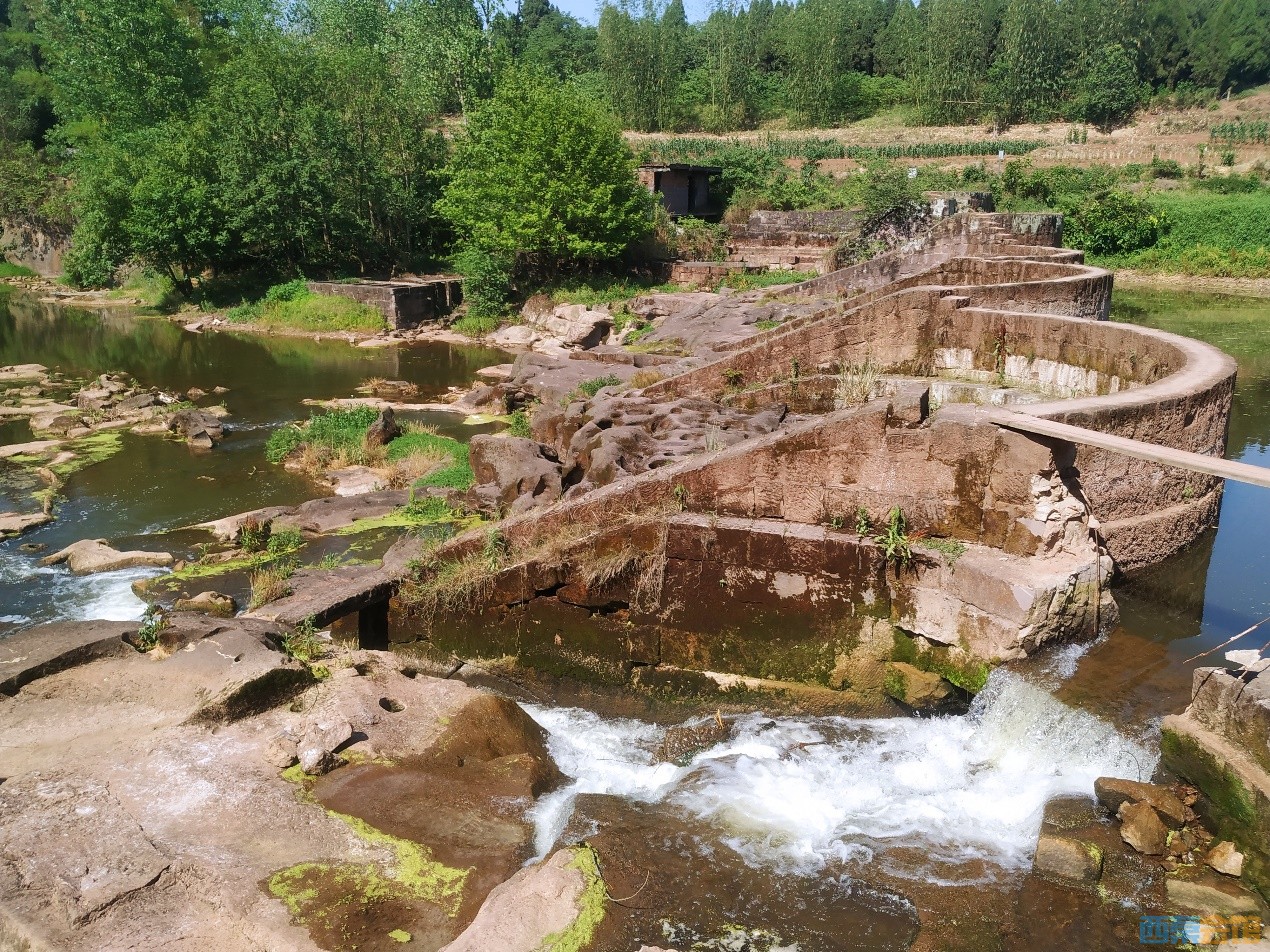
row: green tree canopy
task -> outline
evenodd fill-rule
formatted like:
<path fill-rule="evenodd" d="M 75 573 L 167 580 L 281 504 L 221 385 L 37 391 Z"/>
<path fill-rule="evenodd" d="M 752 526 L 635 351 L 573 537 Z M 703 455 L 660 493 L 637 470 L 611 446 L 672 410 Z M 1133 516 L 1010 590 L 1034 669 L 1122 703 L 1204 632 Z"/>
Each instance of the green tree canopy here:
<path fill-rule="evenodd" d="M 569 262 L 592 262 L 615 259 L 646 234 L 651 224 L 651 195 L 636 181 L 634 156 L 623 140 L 616 119 L 569 88 L 537 76 L 512 71 L 505 75 L 491 99 L 469 113 L 466 130 L 457 138 L 442 200 L 437 205 L 460 236 L 486 253 L 516 260 L 523 267 L 552 271 Z"/>

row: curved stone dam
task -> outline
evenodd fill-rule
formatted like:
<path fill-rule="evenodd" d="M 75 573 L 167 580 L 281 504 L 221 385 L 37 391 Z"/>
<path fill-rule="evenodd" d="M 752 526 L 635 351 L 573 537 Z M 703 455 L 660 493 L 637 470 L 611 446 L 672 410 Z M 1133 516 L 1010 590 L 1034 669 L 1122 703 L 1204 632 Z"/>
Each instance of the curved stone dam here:
<path fill-rule="evenodd" d="M 920 251 L 894 255 L 794 286 L 787 296 L 815 302 L 811 312 L 709 353 L 659 365 L 652 383 L 532 402 L 532 438 L 475 438 L 476 503 L 499 520 L 423 553 L 403 551 L 396 568 L 300 593 L 261 609 L 264 616 L 292 623 L 315 615 L 320 624 L 395 593 L 393 618 L 363 625 L 363 645 L 414 643 L 425 652 L 471 660 L 515 656 L 524 666 L 678 694 L 761 693 L 790 696 L 822 710 L 886 711 L 896 698 L 910 706 L 941 706 L 981 689 L 992 665 L 1029 656 L 1048 643 L 1091 640 L 1116 621 L 1111 578 L 1161 562 L 1191 543 L 1216 517 L 1223 480 L 1190 464 L 1219 459 L 1224 449 L 1236 365 L 1217 348 L 1171 334 L 1106 320 L 1113 276 L 1059 246 L 1060 216 L 973 214 L 943 221 Z M 512 405 L 535 396 L 523 375 L 487 398 Z M 1075 440 L 1027 432 L 1044 424 L 1064 424 Z M 1100 445 L 1112 436 L 1134 441 L 1136 457 Z"/>
<path fill-rule="evenodd" d="M 434 343 L 384 352 L 335 343 L 192 333 L 173 324 L 60 313 L 0 298 L 3 360 L 44 363 L 40 395 L 9 393 L 5 411 L 83 421 L 79 396 L 136 374 L 93 418 L 151 383 L 169 393 L 228 388 L 225 440 L 213 450 L 131 428 L 91 467 L 83 438 L 6 422 L 2 491 L 25 504 L 61 451 L 84 455 L 48 521 L 0 549 L 0 949 L 424 950 L 431 952 L 875 952 L 1136 950 L 1155 927 L 1251 929 L 1266 912 L 1270 799 L 1267 665 L 1247 649 L 1215 669 L 1237 631 L 1256 637 L 1264 606 L 1266 445 L 1270 445 L 1270 361 L 1255 303 L 1138 303 L 1061 242 L 1061 218 L 1044 213 L 946 218 L 910 247 L 796 286 L 742 294 L 678 292 L 631 300 L 627 314 L 553 313 L 552 344 L 519 356 Z M 266 461 L 266 439 L 309 413 L 312 399 L 361 412 L 353 439 L 392 430 L 394 406 L 417 440 L 449 447 L 428 466 L 470 465 L 476 484 L 465 490 L 417 482 L 313 499 L 318 474 Z M 79 574 L 62 559 L 152 557 L 157 544 L 176 565 Z M 1194 339 L 1109 318 L 1148 319 L 1219 342 L 1237 358 Z M 284 559 L 289 571 L 265 599 L 260 579 Z"/>

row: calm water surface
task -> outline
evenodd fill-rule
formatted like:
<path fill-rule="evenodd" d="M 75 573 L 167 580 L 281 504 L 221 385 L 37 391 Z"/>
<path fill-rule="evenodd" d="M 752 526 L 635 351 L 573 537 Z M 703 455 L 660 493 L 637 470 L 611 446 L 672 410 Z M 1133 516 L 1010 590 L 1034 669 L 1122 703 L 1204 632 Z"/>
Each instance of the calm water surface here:
<path fill-rule="evenodd" d="M 359 348 L 334 339 L 320 341 L 224 332 L 193 334 L 166 320 L 58 307 L 0 291 L 0 364 L 39 363 L 74 378 L 126 370 L 142 384 L 174 392 L 227 386 L 228 434 L 213 451 L 200 451 L 164 437 L 123 434 L 121 452 L 72 476 L 65 485 L 54 524 L 0 544 L 0 633 L 13 627 L 60 617 L 135 617 L 141 606 L 129 593 L 130 582 L 144 572 L 134 571 L 77 579 L 60 568 L 40 569 L 35 555 L 20 551 L 19 544 L 45 545 L 48 553 L 83 538 L 103 538 L 120 548 L 168 549 L 179 555 L 207 536 L 153 536 L 199 522 L 263 506 L 293 504 L 325 493 L 311 481 L 264 460 L 264 444 L 273 426 L 310 414 L 305 398 L 347 397 L 370 376 L 407 380 L 420 386 L 420 401 L 434 400 L 450 386 L 467 385 L 478 368 L 505 360 L 506 354 L 489 348 L 439 343 L 380 349 Z M 31 510 L 30 492 L 41 485 L 14 466 L 0 463 L 0 509 Z M 480 431 L 464 425 L 460 414 L 426 414 L 426 423 L 463 440 Z M 9 443 L 33 439 L 25 419 L 0 424 L 0 442 Z"/>

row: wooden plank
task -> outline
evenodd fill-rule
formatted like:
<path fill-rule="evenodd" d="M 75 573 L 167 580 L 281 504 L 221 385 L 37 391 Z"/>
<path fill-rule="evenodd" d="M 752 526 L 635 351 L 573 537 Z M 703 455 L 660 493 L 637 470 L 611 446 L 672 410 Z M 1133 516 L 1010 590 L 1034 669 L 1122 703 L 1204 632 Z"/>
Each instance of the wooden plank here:
<path fill-rule="evenodd" d="M 1010 429 L 1096 447 L 1166 466 L 1174 467 L 1263 487 L 1270 488 L 1270 469 L 1236 461 L 1232 461 L 1148 443 L 1008 410 L 997 409 L 989 412 L 991 422 Z"/>

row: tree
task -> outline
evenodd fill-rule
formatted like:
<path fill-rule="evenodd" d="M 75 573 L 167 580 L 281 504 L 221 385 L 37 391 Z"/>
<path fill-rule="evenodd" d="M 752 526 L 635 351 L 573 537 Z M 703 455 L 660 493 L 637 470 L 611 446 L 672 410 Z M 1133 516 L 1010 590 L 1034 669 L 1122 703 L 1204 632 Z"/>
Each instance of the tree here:
<path fill-rule="evenodd" d="M 1064 37 L 1060 28 L 1059 9 L 1054 0 L 1010 0 L 1006 8 L 998 40 L 998 54 L 989 72 L 990 96 L 998 119 L 1007 125 L 1026 120 L 1036 121 L 1054 117 L 1057 111 L 1063 91 L 1066 54 Z"/>
<path fill-rule="evenodd" d="M 515 260 L 519 269 L 551 274 L 567 263 L 613 260 L 646 234 L 651 224 L 651 195 L 637 183 L 633 155 L 622 139 L 620 127 L 609 114 L 565 86 L 534 75 L 509 70 L 491 100 L 471 111 L 465 131 L 457 138 L 440 209 L 463 241 L 487 254 Z"/>
<path fill-rule="evenodd" d="M 1080 108 L 1085 120 L 1104 130 L 1126 123 L 1131 120 L 1141 98 L 1141 89 L 1133 60 L 1123 46 L 1107 45 L 1098 50 L 1092 58 L 1090 68 L 1081 85 L 1080 96 Z"/>

